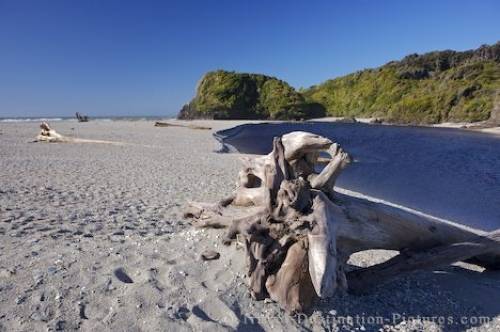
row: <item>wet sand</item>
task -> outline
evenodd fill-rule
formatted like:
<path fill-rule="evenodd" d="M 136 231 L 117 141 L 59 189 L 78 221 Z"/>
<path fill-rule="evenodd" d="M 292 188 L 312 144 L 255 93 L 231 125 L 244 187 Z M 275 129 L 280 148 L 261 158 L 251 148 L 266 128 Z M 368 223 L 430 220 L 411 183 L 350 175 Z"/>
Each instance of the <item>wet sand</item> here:
<path fill-rule="evenodd" d="M 246 286 L 244 248 L 221 245 L 221 230 L 197 230 L 182 218 L 182 206 L 189 200 L 213 202 L 227 195 L 233 188 L 239 166 L 238 155 L 213 153 L 218 147 L 210 133 L 242 123 L 237 121 L 197 121 L 197 124 L 213 127 L 212 131 L 176 127 L 155 128 L 152 121 L 97 121 L 85 123 L 62 121 L 51 124 L 61 134 L 80 138 L 126 143 L 121 145 L 82 143 L 28 143 L 38 134 L 38 123 L 0 123 L 0 282 L 0 331 L 92 330 L 149 331 L 223 331 L 240 330 L 253 331 L 338 330 L 427 330 L 462 331 L 470 328 L 493 332 L 500 328 L 500 273 L 484 271 L 472 265 L 459 264 L 436 271 L 422 272 L 381 286 L 368 295 L 358 296 L 340 294 L 330 300 L 318 303 L 307 316 L 291 317 L 283 313 L 275 303 L 250 300 Z M 354 265 L 366 266 L 382 261 L 394 254 L 387 251 L 370 251 L 354 255 L 351 260 Z M 221 256 L 217 261 L 201 261 L 200 254 L 206 250 L 216 250 Z"/>

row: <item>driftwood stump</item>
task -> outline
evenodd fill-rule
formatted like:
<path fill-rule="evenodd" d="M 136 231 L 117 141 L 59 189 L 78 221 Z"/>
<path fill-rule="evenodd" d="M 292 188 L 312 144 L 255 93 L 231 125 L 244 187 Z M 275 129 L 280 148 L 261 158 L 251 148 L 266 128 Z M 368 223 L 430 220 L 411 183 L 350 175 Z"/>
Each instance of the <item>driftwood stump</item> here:
<path fill-rule="evenodd" d="M 242 158 L 243 168 L 238 175 L 237 188 L 234 194 L 219 203 L 189 203 L 184 216 L 191 219 L 196 227 L 228 227 L 224 243 L 229 245 L 238 233 L 245 238 L 248 267 L 248 283 L 252 297 L 259 300 L 269 297 L 280 304 L 288 312 L 304 311 L 313 303 L 315 298 L 328 298 L 338 291 L 362 292 L 393 278 L 418 269 L 432 268 L 462 260 L 472 260 L 483 267 L 498 268 L 500 264 L 500 233 L 487 233 L 383 204 L 340 194 L 334 191 L 335 180 L 350 163 L 350 157 L 341 147 L 326 138 L 306 132 L 293 132 L 274 139 L 272 152 L 264 156 Z M 400 251 L 399 255 L 384 263 L 370 267 L 346 272 L 346 264 L 351 254 L 368 249 L 387 249 Z M 320 153 L 329 154 L 325 167 L 318 174 L 316 170 L 318 165 L 325 162 Z"/>

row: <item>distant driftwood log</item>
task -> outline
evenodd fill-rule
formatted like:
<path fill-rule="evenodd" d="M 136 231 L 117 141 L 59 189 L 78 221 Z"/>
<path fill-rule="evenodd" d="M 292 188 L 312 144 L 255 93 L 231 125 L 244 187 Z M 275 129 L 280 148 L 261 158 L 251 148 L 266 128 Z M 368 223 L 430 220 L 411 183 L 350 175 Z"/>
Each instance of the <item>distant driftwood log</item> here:
<path fill-rule="evenodd" d="M 155 125 L 153 126 L 160 127 L 183 127 L 192 129 L 205 130 L 210 130 L 213 128 L 209 127 L 194 125 L 190 125 L 192 124 L 186 125 L 178 123 L 160 122 L 155 122 Z"/>
<path fill-rule="evenodd" d="M 310 307 L 316 298 L 329 298 L 337 291 L 364 292 L 382 283 L 412 271 L 437 267 L 459 261 L 468 260 L 487 268 L 500 268 L 500 231 L 487 233 L 375 202 L 340 194 L 334 191 L 335 180 L 350 163 L 350 156 L 338 146 L 326 138 L 306 132 L 293 132 L 274 139 L 272 152 L 268 155 L 252 158 L 243 158 L 243 167 L 238 176 L 238 186 L 234 194 L 219 203 L 189 203 L 184 216 L 192 219 L 195 227 L 228 227 L 224 242 L 229 245 L 238 235 L 245 244 L 248 268 L 248 283 L 252 298 L 259 300 L 269 297 L 289 312 L 301 312 Z M 351 254 L 368 249 L 386 249 L 400 251 L 399 255 L 381 264 L 349 271 L 347 262 Z M 320 152 L 327 152 L 331 158 L 319 174 L 315 172 Z"/>
<path fill-rule="evenodd" d="M 81 114 L 78 112 L 77 111 L 75 115 L 79 123 L 80 122 L 88 122 L 88 116 Z"/>

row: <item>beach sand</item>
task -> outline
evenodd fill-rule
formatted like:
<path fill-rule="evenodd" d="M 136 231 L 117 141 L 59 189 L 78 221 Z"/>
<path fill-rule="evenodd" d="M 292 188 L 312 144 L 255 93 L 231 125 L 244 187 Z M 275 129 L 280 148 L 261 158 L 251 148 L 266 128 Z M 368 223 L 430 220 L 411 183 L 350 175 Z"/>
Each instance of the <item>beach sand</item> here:
<path fill-rule="evenodd" d="M 0 331 L 36 331 L 59 330 L 108 331 L 232 331 L 359 330 L 363 331 L 398 330 L 463 331 L 470 328 L 482 331 L 499 331 L 500 324 L 500 272 L 484 272 L 475 266 L 462 263 L 435 271 L 416 273 L 379 287 L 369 294 L 361 296 L 338 294 L 332 299 L 318 303 L 310 313 L 294 317 L 287 316 L 274 302 L 251 300 L 246 286 L 244 247 L 221 245 L 222 230 L 195 229 L 182 216 L 182 207 L 189 200 L 214 202 L 231 192 L 240 166 L 237 155 L 213 153 L 219 147 L 210 133 L 242 123 L 235 121 L 199 121 L 195 123 L 212 127 L 212 131 L 175 127 L 155 128 L 152 121 L 96 121 L 85 123 L 63 121 L 50 124 L 60 133 L 79 138 L 120 142 L 125 144 L 61 143 L 30 143 L 38 133 L 38 123 L 0 123 Z M 353 264 L 367 266 L 391 257 L 394 253 L 386 251 L 370 251 L 357 254 L 350 259 Z M 206 250 L 214 250 L 220 253 L 219 260 L 201 261 L 200 254 Z"/>
<path fill-rule="evenodd" d="M 426 127 L 447 128 L 451 128 L 467 130 L 477 131 L 495 135 L 500 135 L 500 127 L 491 124 L 486 121 L 471 123 L 473 122 L 445 122 L 437 124 L 421 125 L 417 125 L 420 126 Z M 323 118 L 312 119 L 308 121 L 327 122 L 339 122 L 343 121 L 344 117 L 325 117 Z M 358 123 L 372 124 L 378 118 L 355 118 Z M 385 125 L 397 125 L 399 124 L 382 123 Z"/>

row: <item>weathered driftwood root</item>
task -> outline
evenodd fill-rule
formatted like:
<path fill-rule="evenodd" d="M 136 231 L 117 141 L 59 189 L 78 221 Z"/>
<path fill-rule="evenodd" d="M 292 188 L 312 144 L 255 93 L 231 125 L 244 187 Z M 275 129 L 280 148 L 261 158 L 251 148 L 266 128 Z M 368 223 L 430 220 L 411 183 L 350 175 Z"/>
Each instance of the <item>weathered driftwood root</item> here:
<path fill-rule="evenodd" d="M 209 127 L 194 125 L 190 125 L 192 124 L 186 125 L 178 123 L 159 122 L 155 122 L 154 126 L 157 127 L 183 127 L 191 129 L 204 130 L 210 130 L 213 128 Z"/>
<path fill-rule="evenodd" d="M 304 239 L 292 244 L 286 253 L 286 257 L 276 274 L 273 274 L 268 277 L 266 283 L 266 288 L 269 293 L 271 299 L 279 303 L 283 304 L 285 310 L 290 311 L 303 311 L 310 307 L 316 297 L 309 270 L 308 242 Z"/>
<path fill-rule="evenodd" d="M 289 312 L 306 310 L 313 302 L 316 297 L 325 298 L 332 296 L 336 291 L 363 291 L 405 273 L 420 269 L 432 268 L 462 260 L 473 260 L 480 265 L 488 267 L 500 265 L 500 245 L 498 233 L 489 234 L 406 210 L 341 194 L 334 191 L 335 180 L 350 163 L 350 156 L 337 145 L 324 137 L 304 132 L 293 132 L 273 140 L 273 151 L 265 156 L 242 159 L 244 167 L 239 173 L 236 192 L 227 199 L 215 204 L 191 203 L 186 211 L 186 217 L 193 219 L 195 225 L 202 227 L 229 227 L 224 242 L 229 245 L 238 233 L 245 237 L 248 265 L 248 281 L 251 294 L 255 299 L 272 298 Z M 346 262 L 352 253 L 368 249 L 384 249 L 399 250 L 401 254 L 382 264 L 345 273 Z M 314 170 L 318 164 L 326 164 L 319 174 Z M 330 158 L 319 157 L 321 153 L 329 154 Z"/>

